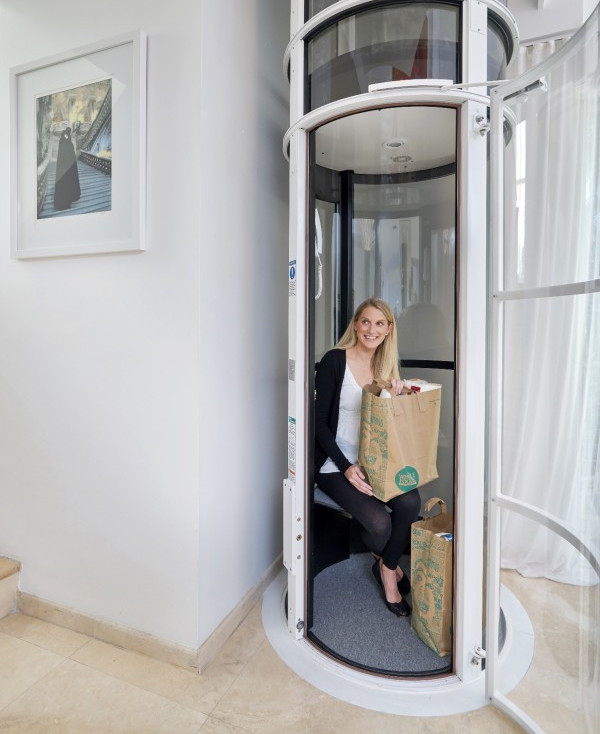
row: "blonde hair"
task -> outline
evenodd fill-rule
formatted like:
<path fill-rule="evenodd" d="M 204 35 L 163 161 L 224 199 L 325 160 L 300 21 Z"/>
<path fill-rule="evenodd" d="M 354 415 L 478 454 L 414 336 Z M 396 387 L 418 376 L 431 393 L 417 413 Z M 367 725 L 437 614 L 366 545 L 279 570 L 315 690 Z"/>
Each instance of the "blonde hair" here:
<path fill-rule="evenodd" d="M 397 328 L 393 312 L 385 301 L 375 298 L 368 298 L 358 306 L 351 321 L 335 347 L 347 350 L 357 345 L 357 338 L 355 326 L 363 312 L 367 307 L 371 306 L 382 312 L 389 325 L 392 324 L 392 329 L 381 344 L 377 348 L 371 360 L 371 368 L 375 379 L 389 380 L 395 378 L 399 378 L 397 337 Z"/>

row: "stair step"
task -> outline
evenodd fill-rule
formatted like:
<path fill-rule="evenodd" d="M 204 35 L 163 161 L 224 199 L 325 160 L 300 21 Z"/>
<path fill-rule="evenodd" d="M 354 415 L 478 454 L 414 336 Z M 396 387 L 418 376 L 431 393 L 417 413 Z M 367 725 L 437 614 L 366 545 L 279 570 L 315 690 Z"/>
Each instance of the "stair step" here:
<path fill-rule="evenodd" d="M 16 607 L 19 574 L 21 567 L 20 563 L 11 559 L 0 557 L 0 619 L 15 611 Z"/>

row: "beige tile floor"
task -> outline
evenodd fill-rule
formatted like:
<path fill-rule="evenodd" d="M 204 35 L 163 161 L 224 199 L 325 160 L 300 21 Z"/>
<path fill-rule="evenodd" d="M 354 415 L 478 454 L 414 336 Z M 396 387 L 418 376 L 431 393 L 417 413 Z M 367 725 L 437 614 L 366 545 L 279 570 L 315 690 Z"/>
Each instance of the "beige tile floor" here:
<path fill-rule="evenodd" d="M 263 632 L 260 606 L 256 606 L 202 676 L 96 640 L 21 614 L 14 614 L 0 621 L 0 734 L 164 734 L 242 734 L 247 731 L 256 734 L 327 734 L 338 731 L 347 734 L 390 734 L 403 731 L 419 734 L 470 732 L 488 734 L 522 731 L 507 716 L 491 706 L 462 715 L 418 718 L 389 715 L 361 709 L 328 696 L 295 675 L 275 654 Z M 540 684 L 547 685 L 554 658 L 546 649 L 541 649 L 537 681 L 527 677 L 520 687 L 526 703 L 543 708 Z M 573 680 L 577 674 L 561 659 L 572 684 L 563 690 L 568 700 L 551 711 L 562 723 L 561 734 L 587 730 L 574 727 Z M 520 580 L 515 576 L 511 584 L 517 594 Z M 538 612 L 544 622 L 543 608 Z"/>
<path fill-rule="evenodd" d="M 600 730 L 600 591 L 599 586 L 585 587 L 557 583 L 546 579 L 525 578 L 513 571 L 503 571 L 501 582 L 512 591 L 526 609 L 534 630 L 535 638 L 534 658 L 526 676 L 508 697 L 539 724 L 547 734 L 597 734 Z"/>

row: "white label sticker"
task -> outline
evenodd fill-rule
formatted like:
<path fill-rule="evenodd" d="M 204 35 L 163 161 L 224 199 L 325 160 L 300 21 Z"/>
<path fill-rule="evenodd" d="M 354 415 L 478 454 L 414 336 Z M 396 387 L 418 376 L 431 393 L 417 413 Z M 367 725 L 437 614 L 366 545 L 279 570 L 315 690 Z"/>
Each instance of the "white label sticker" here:
<path fill-rule="evenodd" d="M 292 476 L 296 476 L 296 419 L 292 417 L 288 416 L 288 474 Z"/>

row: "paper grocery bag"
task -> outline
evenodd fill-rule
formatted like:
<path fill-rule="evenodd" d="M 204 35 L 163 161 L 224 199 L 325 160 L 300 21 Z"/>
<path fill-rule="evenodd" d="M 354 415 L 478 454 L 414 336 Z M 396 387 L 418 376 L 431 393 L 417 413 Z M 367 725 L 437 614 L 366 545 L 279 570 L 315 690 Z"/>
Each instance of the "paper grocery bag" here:
<path fill-rule="evenodd" d="M 388 397 L 381 397 L 381 385 L 374 383 L 363 388 L 362 397 L 359 455 L 359 462 L 376 497 L 384 501 L 421 486 L 439 477 L 436 466 L 441 400 L 441 386 L 416 380 L 429 389 Z"/>
<path fill-rule="evenodd" d="M 424 509 L 424 519 L 413 523 L 411 529 L 411 562 L 412 628 L 422 641 L 441 656 L 450 655 L 452 648 L 453 550 L 453 515 L 447 512 L 445 502 L 437 498 L 432 498 L 426 502 Z M 430 512 L 437 503 L 440 507 L 440 513 L 430 517 Z"/>

